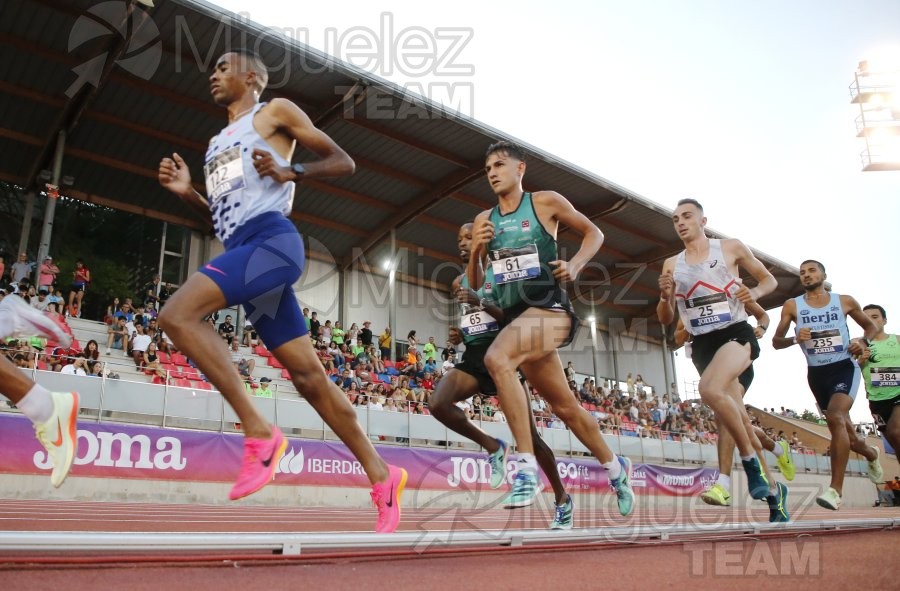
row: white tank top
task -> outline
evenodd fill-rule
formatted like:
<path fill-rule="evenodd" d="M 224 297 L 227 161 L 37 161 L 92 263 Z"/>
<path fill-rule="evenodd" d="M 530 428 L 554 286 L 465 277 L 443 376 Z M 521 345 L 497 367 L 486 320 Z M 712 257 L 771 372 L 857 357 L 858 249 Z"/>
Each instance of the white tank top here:
<path fill-rule="evenodd" d="M 266 103 L 258 103 L 251 111 L 223 129 L 220 133 L 211 139 L 206 152 L 204 170 L 208 197 L 216 236 L 224 243 L 241 226 L 251 219 L 267 212 L 277 212 L 287 216 L 291 212 L 295 186 L 294 182 L 278 183 L 270 177 L 261 178 L 253 166 L 252 155 L 254 149 L 258 148 L 270 153 L 280 166 L 290 166 L 289 162 L 279 155 L 258 133 L 253 126 L 254 117 Z"/>
<path fill-rule="evenodd" d="M 741 284 L 729 271 L 719 239 L 709 239 L 709 255 L 706 260 L 696 265 L 689 265 L 686 261 L 685 250 L 680 253 L 676 261 L 674 274 L 676 302 L 685 328 L 692 336 L 706 334 L 746 320 L 747 316 L 744 306 L 733 294 Z"/>

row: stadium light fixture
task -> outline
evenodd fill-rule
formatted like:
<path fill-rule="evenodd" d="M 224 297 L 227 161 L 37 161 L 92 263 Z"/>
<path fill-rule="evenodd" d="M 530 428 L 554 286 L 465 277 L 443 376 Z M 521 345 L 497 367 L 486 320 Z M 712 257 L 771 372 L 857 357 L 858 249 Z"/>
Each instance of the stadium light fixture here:
<path fill-rule="evenodd" d="M 854 81 L 850 86 L 851 104 L 859 105 L 860 113 L 856 119 L 857 136 L 865 141 L 865 148 L 861 154 L 862 171 L 900 171 L 900 47 L 883 51 L 870 59 L 859 62 L 858 68 L 854 75 Z"/>

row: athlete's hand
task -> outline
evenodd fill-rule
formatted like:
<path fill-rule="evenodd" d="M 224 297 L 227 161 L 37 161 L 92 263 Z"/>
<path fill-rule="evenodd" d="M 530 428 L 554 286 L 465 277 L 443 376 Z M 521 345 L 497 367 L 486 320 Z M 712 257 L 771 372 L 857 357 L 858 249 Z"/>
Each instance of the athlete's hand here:
<path fill-rule="evenodd" d="M 486 248 L 487 244 L 494 238 L 494 224 L 488 219 L 483 218 L 476 221 L 473 227 L 472 234 L 471 248 L 473 252 L 477 248 Z"/>
<path fill-rule="evenodd" d="M 735 292 L 735 296 L 740 302 L 746 306 L 755 303 L 755 298 L 752 291 L 748 288 L 742 282 L 739 287 Z"/>
<path fill-rule="evenodd" d="M 463 340 L 461 331 L 458 327 L 452 326 L 449 329 L 448 343 L 452 345 L 457 346 L 461 344 Z"/>
<path fill-rule="evenodd" d="M 660 290 L 660 299 L 663 301 L 669 301 L 675 286 L 674 279 L 670 271 L 659 275 L 658 283 Z"/>
<path fill-rule="evenodd" d="M 283 183 L 293 181 L 295 176 L 292 170 L 288 167 L 280 166 L 275 160 L 269 152 L 257 148 L 253 150 L 252 155 L 253 165 L 260 177 L 270 177 L 279 183 Z"/>
<path fill-rule="evenodd" d="M 475 291 L 470 288 L 461 287 L 457 289 L 455 294 L 457 299 L 460 303 L 476 306 L 480 304 L 480 299 Z"/>
<path fill-rule="evenodd" d="M 553 275 L 560 283 L 572 282 L 575 280 L 582 269 L 582 267 L 569 261 L 559 260 L 555 260 L 548 263 L 554 268 Z"/>
<path fill-rule="evenodd" d="M 853 356 L 857 358 L 863 355 L 863 352 L 867 350 L 865 343 L 860 339 L 851 339 L 851 342 L 848 348 L 848 352 Z"/>
<path fill-rule="evenodd" d="M 158 174 L 158 178 L 161 185 L 168 190 L 180 196 L 189 196 L 192 192 L 192 186 L 190 172 L 184 160 L 177 153 L 173 153 L 172 158 L 164 157 L 159 164 Z"/>
<path fill-rule="evenodd" d="M 757 340 L 762 339 L 766 331 L 766 330 L 761 327 L 761 326 L 757 326 L 752 330 L 754 330 L 754 334 L 757 339 Z"/>
<path fill-rule="evenodd" d="M 865 347 L 857 360 L 860 366 L 861 366 L 868 362 L 871 356 L 871 350 L 869 347 Z"/>
<path fill-rule="evenodd" d="M 799 344 L 807 341 L 811 339 L 811 330 L 808 328 L 803 328 L 798 331 L 796 338 L 796 342 Z"/>

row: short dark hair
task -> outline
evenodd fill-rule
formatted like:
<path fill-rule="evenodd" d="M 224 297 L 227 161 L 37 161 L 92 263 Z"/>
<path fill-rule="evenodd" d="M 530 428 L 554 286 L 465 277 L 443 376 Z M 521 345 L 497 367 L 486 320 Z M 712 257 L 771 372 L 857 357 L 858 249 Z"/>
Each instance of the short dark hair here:
<path fill-rule="evenodd" d="M 820 262 L 816 260 L 812 259 L 807 259 L 801 263 L 801 267 L 808 264 L 812 263 L 817 265 L 821 271 L 821 272 L 825 273 L 826 271 L 824 265 Z"/>
<path fill-rule="evenodd" d="M 256 78 L 258 82 L 257 88 L 261 93 L 269 84 L 269 70 L 259 54 L 251 49 L 241 48 L 231 52 L 241 58 L 242 62 L 241 67 L 246 71 L 251 71 L 256 73 Z"/>
<path fill-rule="evenodd" d="M 526 160 L 526 154 L 523 148 L 512 142 L 504 140 L 501 140 L 490 145 L 487 149 L 485 155 L 485 159 L 496 153 L 504 153 L 509 156 L 523 162 Z"/>
<path fill-rule="evenodd" d="M 685 198 L 678 201 L 676 207 L 680 207 L 680 206 L 689 204 L 694 206 L 702 212 L 704 211 L 702 206 L 696 199 L 690 198 Z"/>
<path fill-rule="evenodd" d="M 870 304 L 863 307 L 864 311 L 872 309 L 877 309 L 880 313 L 883 319 L 887 320 L 886 312 L 882 306 L 874 304 Z"/>

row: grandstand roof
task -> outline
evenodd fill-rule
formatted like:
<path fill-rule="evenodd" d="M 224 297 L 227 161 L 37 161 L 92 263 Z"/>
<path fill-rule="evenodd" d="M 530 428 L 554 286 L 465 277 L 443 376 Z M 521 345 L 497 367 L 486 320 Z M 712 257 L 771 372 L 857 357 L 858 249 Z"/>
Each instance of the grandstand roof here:
<path fill-rule="evenodd" d="M 62 174 L 75 177 L 75 184 L 64 195 L 202 230 L 203 224 L 183 203 L 158 185 L 156 169 L 161 156 L 176 150 L 188 161 L 196 182 L 207 140 L 224 126 L 224 111 L 209 98 L 207 78 L 216 57 L 231 48 L 253 45 L 268 64 L 291 64 L 271 79 L 267 97 L 283 96 L 295 102 L 355 159 L 358 171 L 352 177 L 329 181 L 308 181 L 298 185 L 292 217 L 318 257 L 327 257 L 346 267 L 360 252 L 371 267 L 377 267 L 389 252 L 392 233 L 397 246 L 409 250 L 400 272 L 430 279 L 425 285 L 448 285 L 455 272 L 457 227 L 496 202 L 483 176 L 483 153 L 490 142 L 513 137 L 416 95 L 368 73 L 200 0 L 168 0 L 148 10 L 134 0 L 98 4 L 91 0 L 7 0 L 0 5 L 0 42 L 4 47 L 0 77 L 0 180 L 33 187 L 41 170 L 50 168 L 59 131 L 67 131 Z M 595 261 L 609 271 L 588 270 L 576 298 L 580 313 L 590 315 L 591 303 L 601 325 L 609 318 L 648 318 L 654 336 L 656 281 L 663 260 L 682 249 L 667 209 L 590 172 L 527 145 L 530 155 L 525 190 L 551 188 L 561 193 L 600 226 L 607 238 Z M 762 302 L 768 309 L 801 292 L 797 269 L 756 250 L 778 281 L 778 290 Z M 577 236 L 561 228 L 559 245 L 570 257 L 578 248 Z"/>

